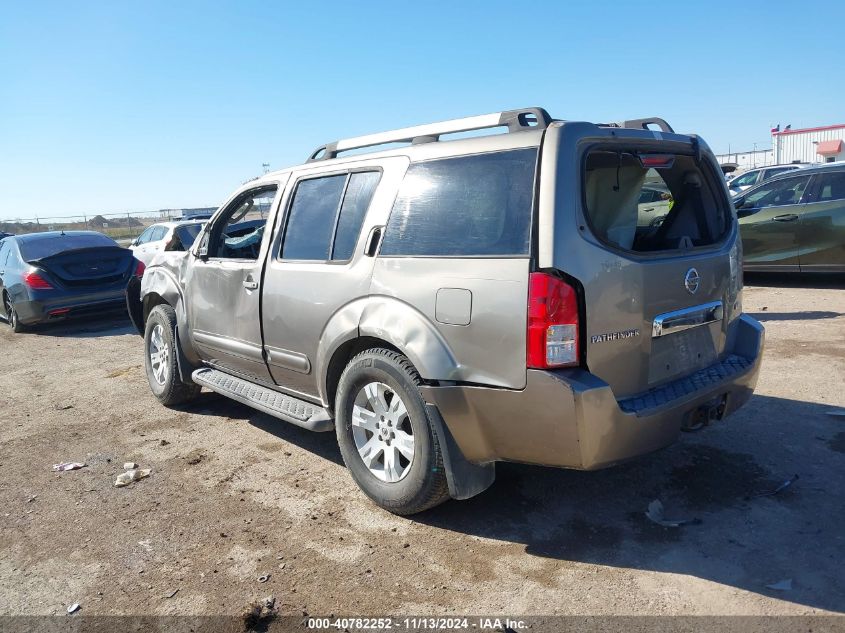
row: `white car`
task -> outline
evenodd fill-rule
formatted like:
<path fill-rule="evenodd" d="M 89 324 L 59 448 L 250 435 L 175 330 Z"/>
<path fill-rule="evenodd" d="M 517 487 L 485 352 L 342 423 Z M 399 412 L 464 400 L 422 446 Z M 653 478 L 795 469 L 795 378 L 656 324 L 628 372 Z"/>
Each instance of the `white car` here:
<path fill-rule="evenodd" d="M 154 224 L 145 229 L 139 237 L 132 241 L 129 247 L 133 252 L 135 258 L 148 265 L 156 254 L 165 250 L 184 251 L 189 249 L 207 221 L 208 220 L 190 220 L 174 222 L 165 222 Z"/>
<path fill-rule="evenodd" d="M 732 196 L 734 196 L 750 187 L 769 179 L 776 175 L 806 166 L 802 164 L 791 164 L 787 165 L 781 165 L 771 166 L 753 169 L 746 171 L 728 180 L 727 185 Z"/>

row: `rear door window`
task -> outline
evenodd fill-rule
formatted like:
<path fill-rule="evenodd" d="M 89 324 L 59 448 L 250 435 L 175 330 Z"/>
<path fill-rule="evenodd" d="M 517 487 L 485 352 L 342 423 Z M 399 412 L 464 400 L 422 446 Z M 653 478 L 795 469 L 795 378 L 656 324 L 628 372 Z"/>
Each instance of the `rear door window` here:
<path fill-rule="evenodd" d="M 280 257 L 285 260 L 327 261 L 331 260 L 344 261 L 352 258 L 364 219 L 381 175 L 380 171 L 365 171 L 339 174 L 302 180 L 296 186 L 289 212 Z"/>
<path fill-rule="evenodd" d="M 157 241 L 163 240 L 168 230 L 166 226 L 155 226 L 151 232 L 150 241 L 154 242 Z"/>
<path fill-rule="evenodd" d="M 730 207 L 713 186 L 718 176 L 703 172 L 690 155 L 652 154 L 635 150 L 595 149 L 586 155 L 583 183 L 583 201 L 585 214 L 595 236 L 604 243 L 621 250 L 639 252 L 673 250 L 715 244 L 725 237 L 731 222 Z"/>
<path fill-rule="evenodd" d="M 410 166 L 401 186 L 392 210 L 380 252 L 381 256 L 435 256 L 439 257 L 462 256 L 523 256 L 528 254 L 532 213 L 534 177 L 538 151 L 532 148 L 419 162 Z"/>
<path fill-rule="evenodd" d="M 340 212 L 335 233 L 331 259 L 342 261 L 351 259 L 356 244 L 359 237 L 362 224 L 380 178 L 380 172 L 359 172 L 350 175 Z"/>

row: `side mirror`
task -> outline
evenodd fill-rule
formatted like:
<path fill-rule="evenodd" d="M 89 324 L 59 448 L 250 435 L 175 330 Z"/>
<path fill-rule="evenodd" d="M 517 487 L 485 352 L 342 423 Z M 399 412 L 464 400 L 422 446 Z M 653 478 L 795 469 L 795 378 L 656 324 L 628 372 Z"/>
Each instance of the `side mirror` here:
<path fill-rule="evenodd" d="M 139 240 L 135 239 L 130 242 L 130 246 L 134 246 L 133 247 L 138 245 L 138 241 Z"/>

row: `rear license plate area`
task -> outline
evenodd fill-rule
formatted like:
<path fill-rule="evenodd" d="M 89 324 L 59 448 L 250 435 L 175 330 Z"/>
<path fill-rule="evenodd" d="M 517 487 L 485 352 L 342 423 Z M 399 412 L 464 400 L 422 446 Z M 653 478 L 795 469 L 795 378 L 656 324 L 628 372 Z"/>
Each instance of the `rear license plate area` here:
<path fill-rule="evenodd" d="M 718 357 L 717 343 L 720 331 L 717 324 L 711 324 L 681 331 L 652 339 L 652 347 L 649 362 L 649 385 L 654 386 L 691 373 L 697 370 L 715 363 Z"/>

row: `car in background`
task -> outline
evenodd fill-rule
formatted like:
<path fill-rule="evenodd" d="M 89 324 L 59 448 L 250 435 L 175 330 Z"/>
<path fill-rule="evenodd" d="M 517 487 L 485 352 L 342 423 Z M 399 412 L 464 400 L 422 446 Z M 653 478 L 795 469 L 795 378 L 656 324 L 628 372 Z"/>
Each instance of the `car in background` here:
<path fill-rule="evenodd" d="M 845 272 L 845 163 L 833 163 L 824 165 L 806 167 L 796 172 L 785 173 L 745 191 L 734 199 L 740 226 L 744 257 L 743 269 L 747 271 Z"/>
<path fill-rule="evenodd" d="M 139 237 L 132 241 L 129 247 L 137 259 L 148 265 L 156 254 L 163 251 L 187 251 L 192 245 L 204 226 L 207 220 L 198 219 L 176 222 L 164 222 L 152 225 L 145 230 Z"/>
<path fill-rule="evenodd" d="M 788 165 L 781 165 L 752 169 L 730 179 L 727 183 L 728 188 L 732 196 L 736 196 L 739 193 L 755 185 L 763 182 L 777 175 L 790 171 L 804 167 L 804 164 L 790 164 Z"/>
<path fill-rule="evenodd" d="M 109 237 L 93 231 L 69 231 L 65 232 L 47 232 L 8 237 L 0 241 L 0 315 L 16 333 L 31 325 L 74 317 L 81 317 L 125 310 L 124 292 L 128 282 L 134 275 L 143 275 L 144 265 L 134 258 L 131 251 L 121 247 Z"/>
<path fill-rule="evenodd" d="M 4 232 L 0 232 L 0 240 L 4 239 L 4 238 L 12 236 L 14 234 Z"/>
<path fill-rule="evenodd" d="M 637 227 L 650 227 L 659 226 L 669 212 L 673 202 L 673 198 L 671 193 L 666 186 L 650 182 L 647 179 L 640 191 L 638 199 L 638 214 Z"/>

